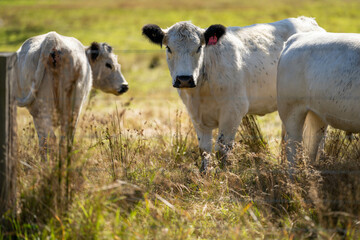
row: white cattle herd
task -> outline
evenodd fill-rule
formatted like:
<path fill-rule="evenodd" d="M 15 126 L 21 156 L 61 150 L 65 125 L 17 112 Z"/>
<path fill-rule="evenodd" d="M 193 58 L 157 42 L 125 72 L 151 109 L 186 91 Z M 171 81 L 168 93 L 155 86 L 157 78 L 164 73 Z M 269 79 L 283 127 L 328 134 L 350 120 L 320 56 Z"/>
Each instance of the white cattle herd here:
<path fill-rule="evenodd" d="M 313 18 L 297 17 L 266 24 L 259 24 L 243 27 L 226 27 L 222 25 L 212 25 L 206 29 L 199 28 L 190 22 L 179 22 L 165 30 L 154 24 L 145 25 L 141 31 L 150 41 L 161 46 L 166 46 L 166 57 L 173 84 L 186 107 L 197 134 L 202 161 L 200 170 L 206 172 L 212 150 L 212 129 L 219 129 L 215 145 L 215 150 L 222 165 L 226 166 L 228 153 L 233 147 L 235 135 L 243 117 L 247 114 L 263 115 L 278 110 L 285 129 L 285 137 L 287 160 L 295 167 L 295 156 L 299 145 L 304 139 L 311 160 L 316 158 L 319 144 L 328 125 L 350 132 L 360 132 L 360 109 L 357 101 L 360 96 L 360 35 L 354 34 L 327 33 Z M 33 118 L 39 139 L 40 148 L 44 154 L 48 147 L 48 143 L 55 141 L 55 128 L 60 127 L 61 137 L 66 137 L 72 141 L 78 116 L 91 88 L 97 88 L 105 92 L 118 95 L 128 90 L 128 85 L 120 70 L 120 66 L 110 46 L 105 43 L 93 43 L 87 48 L 74 38 L 62 36 L 53 32 L 27 39 L 17 52 L 15 85 L 13 93 L 17 101 L 18 106 L 27 107 Z"/>

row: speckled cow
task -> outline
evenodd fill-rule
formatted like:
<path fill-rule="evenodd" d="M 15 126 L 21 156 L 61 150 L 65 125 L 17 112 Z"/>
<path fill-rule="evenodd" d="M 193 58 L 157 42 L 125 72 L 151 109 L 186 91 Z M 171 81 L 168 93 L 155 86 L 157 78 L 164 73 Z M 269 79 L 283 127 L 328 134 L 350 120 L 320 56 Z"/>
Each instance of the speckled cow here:
<path fill-rule="evenodd" d="M 286 130 L 287 158 L 291 165 L 295 166 L 295 157 L 297 150 L 297 145 L 303 141 L 311 159 L 315 161 L 319 146 L 328 125 L 351 133 L 360 131 L 360 109 L 359 105 L 360 93 L 360 34 L 350 34 L 317 32 L 297 34 L 291 37 L 286 43 L 279 62 L 278 71 L 278 111 Z M 303 128 L 306 119 L 306 129 Z"/>
<path fill-rule="evenodd" d="M 172 80 L 172 85 L 177 88 L 180 96 L 186 107 L 194 125 L 198 138 L 200 150 L 202 157 L 201 171 L 206 171 L 212 148 L 212 129 L 219 128 L 215 149 L 218 153 L 223 163 L 225 163 L 228 151 L 232 148 L 235 135 L 243 117 L 247 114 L 254 114 L 263 115 L 277 110 L 276 91 L 276 85 L 277 63 L 285 41 L 292 35 L 298 32 L 317 31 L 325 31 L 317 25 L 315 19 L 304 17 L 291 18 L 268 24 L 257 24 L 245 27 L 225 27 L 221 25 L 213 25 L 206 29 L 202 29 L 188 22 L 179 22 L 167 29 L 162 29 L 156 25 L 150 24 L 143 27 L 143 34 L 149 38 L 153 43 L 166 46 L 167 50 L 166 56 Z"/>
<path fill-rule="evenodd" d="M 90 47 L 86 48 L 75 38 L 60 35 L 55 32 L 49 32 L 49 33 L 31 38 L 25 41 L 17 52 L 17 57 L 14 68 L 15 72 L 13 94 L 16 99 L 17 105 L 28 109 L 33 118 L 35 127 L 38 133 L 40 148 L 44 159 L 49 141 L 54 144 L 55 138 L 54 130 L 59 126 L 61 126 L 60 132 L 62 137 L 66 136 L 72 141 L 78 116 L 92 86 L 100 89 L 106 92 L 118 95 L 127 91 L 128 85 L 121 72 L 119 63 L 110 46 L 105 43 L 100 44 L 94 42 Z"/>

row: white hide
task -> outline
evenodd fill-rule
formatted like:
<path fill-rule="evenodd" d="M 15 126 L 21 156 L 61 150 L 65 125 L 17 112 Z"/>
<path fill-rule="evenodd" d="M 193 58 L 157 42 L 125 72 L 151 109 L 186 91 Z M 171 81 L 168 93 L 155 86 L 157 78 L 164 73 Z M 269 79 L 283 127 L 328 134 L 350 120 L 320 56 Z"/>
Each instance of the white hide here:
<path fill-rule="evenodd" d="M 163 44 L 170 47 L 172 53 L 167 53 L 169 67 L 173 80 L 180 71 L 184 75 L 193 75 L 197 84 L 196 88 L 181 88 L 177 90 L 189 113 L 197 133 L 201 152 L 211 153 L 212 147 L 212 130 L 219 127 L 219 133 L 215 150 L 225 152 L 231 147 L 238 127 L 243 117 L 247 114 L 254 114 L 263 115 L 277 110 L 276 91 L 276 84 L 277 64 L 285 41 L 292 35 L 298 32 L 315 31 L 323 31 L 312 18 L 300 17 L 298 18 L 291 18 L 268 24 L 257 24 L 245 27 L 227 27 L 226 32 L 216 45 L 203 46 L 200 53 L 196 53 L 198 46 L 203 43 L 203 29 L 198 28 L 187 22 L 180 22 L 164 31 L 165 35 Z M 185 39 L 176 37 L 180 34 L 178 29 L 192 31 L 192 37 Z M 197 60 L 191 69 L 182 66 L 186 66 L 195 59 Z M 177 58 L 173 59 L 168 55 L 177 54 Z M 181 57 L 187 59 L 181 61 Z"/>
<path fill-rule="evenodd" d="M 328 125 L 332 127 L 350 132 L 360 132 L 360 110 L 359 106 L 360 90 L 360 34 L 326 33 L 314 32 L 312 33 L 304 33 L 295 35 L 289 39 L 284 48 L 278 67 L 278 108 L 279 114 L 286 128 L 287 156 L 289 163 L 294 164 L 296 149 L 296 145 L 302 141 L 304 132 L 304 141 L 311 159 L 315 160 L 320 142 Z M 308 129 L 304 129 L 305 118 Z"/>
<path fill-rule="evenodd" d="M 15 73 L 13 90 L 12 94 L 16 99 L 18 106 L 25 107 L 28 109 L 33 118 L 43 156 L 49 142 L 54 143 L 55 139 L 54 131 L 59 125 L 62 138 L 66 136 L 72 140 L 77 120 L 82 107 L 91 89 L 93 80 L 92 73 L 93 75 L 92 66 L 100 70 L 99 63 L 103 66 L 101 70 L 96 71 L 96 77 L 99 81 L 110 76 L 116 76 L 111 84 L 116 87 L 125 83 L 127 88 L 127 84 L 125 80 L 122 76 L 117 62 L 113 63 L 115 54 L 109 52 L 103 53 L 99 52 L 99 60 L 93 61 L 89 59 L 91 53 L 86 54 L 86 49 L 77 39 L 60 35 L 55 32 L 49 32 L 49 33 L 31 38 L 25 41 L 17 52 L 17 59 L 14 67 Z M 105 63 L 109 62 L 113 65 L 112 70 L 106 68 Z"/>

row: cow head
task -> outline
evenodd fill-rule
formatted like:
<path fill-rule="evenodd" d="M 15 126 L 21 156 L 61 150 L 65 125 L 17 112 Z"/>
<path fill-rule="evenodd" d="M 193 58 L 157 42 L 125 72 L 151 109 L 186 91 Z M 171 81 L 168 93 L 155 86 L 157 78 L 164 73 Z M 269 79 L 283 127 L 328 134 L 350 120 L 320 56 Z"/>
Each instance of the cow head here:
<path fill-rule="evenodd" d="M 150 41 L 161 46 L 165 44 L 167 51 L 167 62 L 172 78 L 172 83 L 175 88 L 193 88 L 197 86 L 203 65 L 204 53 L 204 46 L 216 45 L 219 39 L 224 35 L 226 28 L 221 25 L 213 25 L 205 30 L 198 27 L 189 22 L 180 22 L 165 30 L 161 29 L 159 26 L 151 24 L 145 25 L 142 30 L 143 34 L 150 39 Z"/>
<path fill-rule="evenodd" d="M 112 93 L 116 95 L 119 95 L 126 92 L 128 89 L 128 84 L 121 72 L 121 67 L 117 60 L 117 56 L 112 52 L 112 47 L 105 43 L 101 43 L 93 42 L 90 47 L 86 48 L 86 54 L 91 66 L 93 78 L 93 87 L 101 90 L 107 93 Z"/>

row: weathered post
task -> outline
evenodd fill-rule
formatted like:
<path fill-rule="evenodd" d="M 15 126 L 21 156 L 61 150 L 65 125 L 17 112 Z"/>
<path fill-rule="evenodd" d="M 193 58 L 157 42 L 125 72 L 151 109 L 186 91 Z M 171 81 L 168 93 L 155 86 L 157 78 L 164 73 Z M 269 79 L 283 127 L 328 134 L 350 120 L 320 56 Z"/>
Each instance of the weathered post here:
<path fill-rule="evenodd" d="M 16 54 L 12 53 L 0 53 L 0 225 L 3 220 L 3 214 L 6 213 L 14 214 L 16 207 L 16 162 L 17 160 L 15 156 L 16 152 L 15 145 L 16 147 L 16 109 L 15 102 L 11 94 L 12 84 L 11 78 L 12 79 L 14 75 L 13 65 L 16 59 Z"/>

